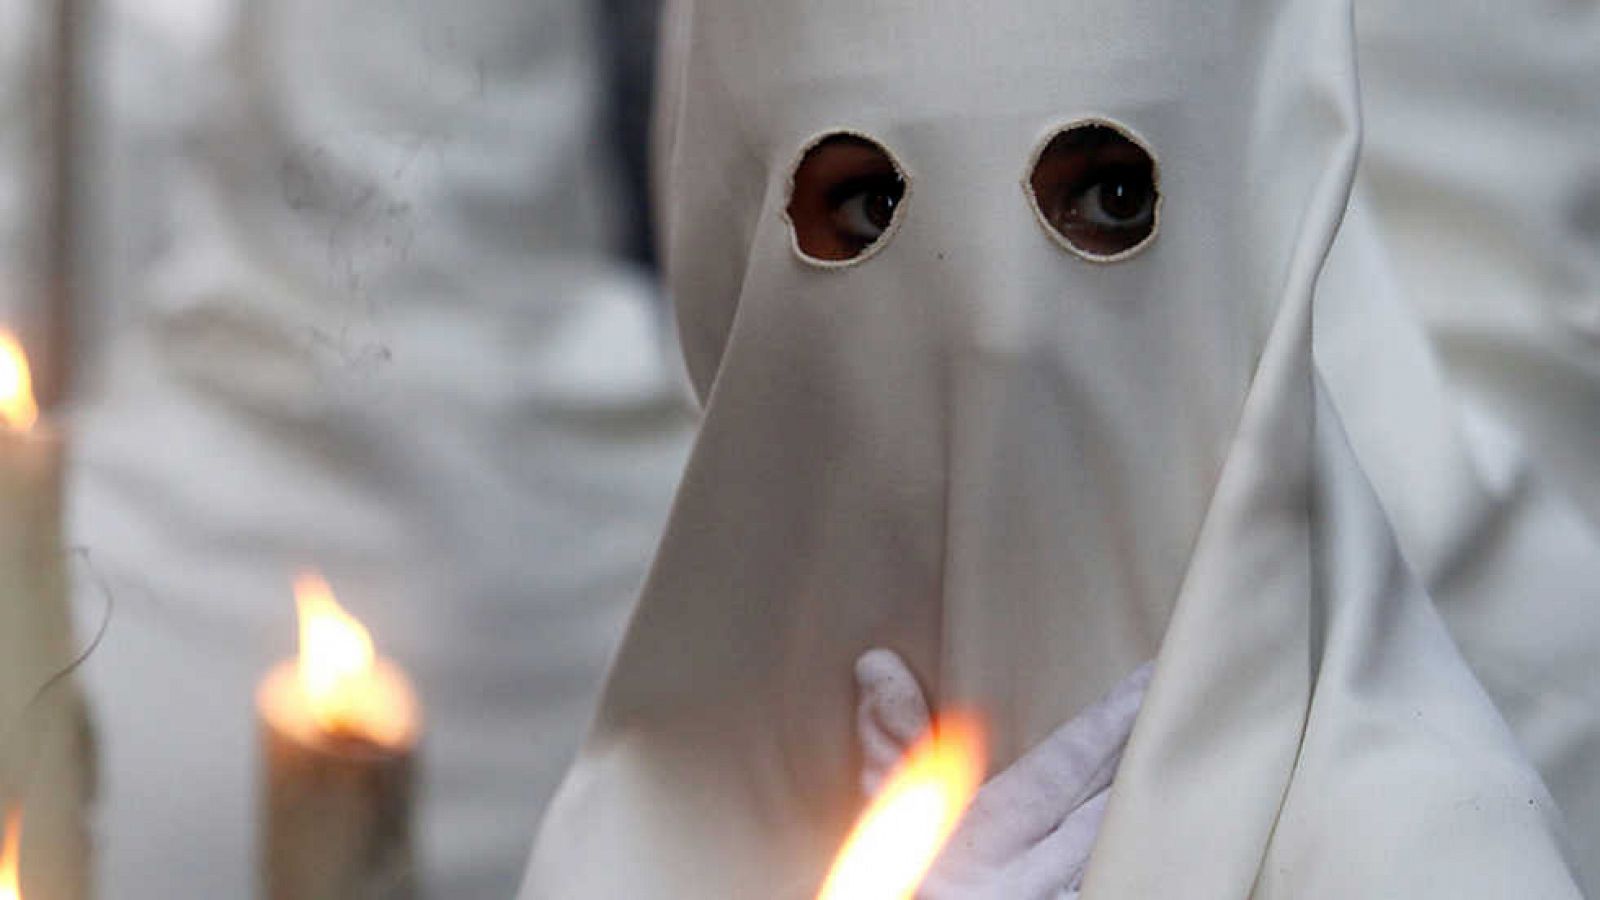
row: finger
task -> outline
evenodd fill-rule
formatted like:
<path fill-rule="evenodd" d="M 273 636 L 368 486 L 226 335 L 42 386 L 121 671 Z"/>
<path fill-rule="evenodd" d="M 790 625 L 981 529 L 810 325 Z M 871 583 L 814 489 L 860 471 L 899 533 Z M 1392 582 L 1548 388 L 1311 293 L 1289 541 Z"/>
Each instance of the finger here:
<path fill-rule="evenodd" d="M 1104 817 L 1111 791 L 1106 788 L 1075 810 L 1053 831 L 1037 844 L 1026 851 L 1017 866 L 1022 896 L 1054 897 L 1065 891 L 1076 891 L 1080 885 Z"/>
<path fill-rule="evenodd" d="M 863 757 L 861 779 L 863 791 L 870 796 L 876 792 L 882 781 L 897 764 L 907 749 L 929 726 L 930 718 L 926 702 L 914 676 L 896 653 L 881 648 L 870 650 L 857 660 L 855 672 L 858 687 L 857 734 Z"/>
<path fill-rule="evenodd" d="M 1152 664 L 1145 663 L 1097 701 L 984 786 L 966 815 L 972 824 L 972 845 L 988 858 L 1002 858 L 1019 852 L 1049 834 L 1086 800 L 1110 784 L 1123 747 L 1130 734 L 1151 675 Z"/>
<path fill-rule="evenodd" d="M 929 727 L 930 715 L 922 691 L 914 675 L 896 653 L 877 647 L 866 652 L 858 659 L 855 669 L 862 710 L 870 716 L 870 722 L 903 749 L 909 747 Z"/>
<path fill-rule="evenodd" d="M 871 797 L 876 795 L 895 768 L 903 754 L 900 747 L 879 733 L 863 733 L 860 741 L 862 752 L 862 766 L 860 774 L 860 788 L 864 796 Z"/>

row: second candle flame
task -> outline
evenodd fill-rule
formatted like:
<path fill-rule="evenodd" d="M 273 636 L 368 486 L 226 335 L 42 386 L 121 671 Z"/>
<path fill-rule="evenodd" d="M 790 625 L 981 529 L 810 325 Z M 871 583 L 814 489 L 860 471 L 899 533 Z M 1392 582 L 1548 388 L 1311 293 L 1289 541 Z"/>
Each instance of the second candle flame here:
<path fill-rule="evenodd" d="M 303 572 L 295 578 L 294 589 L 299 617 L 298 680 L 313 722 L 327 735 L 365 739 L 384 746 L 397 746 L 404 743 L 414 725 L 414 712 L 410 709 L 409 688 L 401 683 L 399 673 L 380 663 L 367 629 L 339 605 L 326 581 L 316 572 Z"/>

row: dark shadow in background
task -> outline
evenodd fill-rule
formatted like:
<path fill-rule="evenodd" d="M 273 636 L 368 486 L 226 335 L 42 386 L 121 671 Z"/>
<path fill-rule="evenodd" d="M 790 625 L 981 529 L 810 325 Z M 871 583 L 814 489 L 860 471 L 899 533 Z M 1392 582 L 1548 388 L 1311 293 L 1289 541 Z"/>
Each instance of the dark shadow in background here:
<path fill-rule="evenodd" d="M 649 135 L 661 0 L 599 0 L 597 5 L 599 50 L 606 78 L 606 130 L 619 164 L 619 183 L 625 227 L 621 236 L 624 255 L 654 271 L 656 265 L 649 185 Z"/>

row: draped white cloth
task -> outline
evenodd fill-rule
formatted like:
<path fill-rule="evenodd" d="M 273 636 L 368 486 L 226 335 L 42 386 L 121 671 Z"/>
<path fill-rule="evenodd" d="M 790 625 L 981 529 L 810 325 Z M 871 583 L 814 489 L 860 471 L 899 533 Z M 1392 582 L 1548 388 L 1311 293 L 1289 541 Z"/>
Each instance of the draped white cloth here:
<path fill-rule="evenodd" d="M 1534 762 L 1565 792 L 1592 780 L 1571 757 L 1597 735 L 1591 666 L 1590 533 L 1488 429 L 1463 421 L 1385 267 L 1355 177 L 1362 128 L 1349 4 L 1321 1 L 1085 3 L 813 2 L 778 5 L 682 0 L 669 16 L 659 155 L 668 274 L 704 420 L 665 535 L 585 748 L 544 821 L 523 891 L 526 898 L 804 897 L 814 890 L 856 807 L 850 663 L 874 644 L 903 654 L 939 703 L 975 706 L 989 716 L 999 769 L 1148 656 L 1157 670 L 1125 757 L 1083 891 L 1091 897 L 1579 897 L 1562 818 Z M 1033 150 L 1066 121 L 1110 118 L 1142 136 L 1160 157 L 1161 231 L 1145 253 L 1108 265 L 1069 255 L 1041 229 L 1020 186 Z M 826 270 L 796 258 L 783 214 L 796 155 L 819 133 L 865 133 L 891 151 L 910 178 L 899 224 L 880 251 L 851 267 Z M 1412 491 L 1411 467 L 1434 479 Z"/>
<path fill-rule="evenodd" d="M 1594 53 L 1600 22 L 1593 10 L 1561 7 L 1521 8 L 1427 1 L 1357 3 L 1357 35 L 1367 124 L 1358 193 L 1335 251 L 1361 260 L 1333 268 L 1317 307 L 1316 353 L 1409 560 L 1423 578 L 1467 658 L 1543 774 L 1570 826 L 1574 859 L 1589 894 L 1600 893 L 1600 489 L 1600 156 L 1600 99 L 1590 87 L 1600 74 Z"/>
<path fill-rule="evenodd" d="M 587 5 L 575 0 L 160 2 L 105 3 L 95 58 L 108 119 L 97 130 L 100 228 L 93 245 L 99 315 L 75 435 L 74 536 L 94 565 L 79 571 L 83 619 L 92 624 L 104 609 L 95 576 L 118 598 L 109 638 L 87 670 L 104 771 L 97 849 L 103 895 L 120 898 L 246 898 L 254 890 L 258 755 L 251 703 L 256 679 L 295 648 L 290 578 L 299 566 L 320 566 L 343 603 L 370 626 L 378 646 L 413 675 L 425 709 L 416 851 L 431 896 L 504 897 L 515 891 L 539 810 L 577 744 L 681 466 L 689 422 L 649 285 L 612 256 Z"/>
<path fill-rule="evenodd" d="M 1483 412 L 1513 425 L 1525 453 L 1600 526 L 1600 152 L 1600 95 L 1593 87 L 1600 79 L 1600 11 L 1584 6 L 1459 5 L 1443 0 L 1391 1 L 1358 5 L 1358 44 L 1370 127 L 1362 168 L 1389 255 L 1406 296 L 1417 305 L 1455 387 Z"/>

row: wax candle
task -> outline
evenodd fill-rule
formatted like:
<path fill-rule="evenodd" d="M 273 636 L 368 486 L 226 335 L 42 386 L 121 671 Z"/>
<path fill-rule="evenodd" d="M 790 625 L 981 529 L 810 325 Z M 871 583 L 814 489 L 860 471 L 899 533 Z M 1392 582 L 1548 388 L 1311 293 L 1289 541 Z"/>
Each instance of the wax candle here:
<path fill-rule="evenodd" d="M 307 572 L 296 579 L 295 590 L 300 622 L 300 657 L 280 663 L 264 679 L 256 695 L 263 745 L 264 820 L 261 833 L 261 896 L 270 900 L 404 900 L 417 894 L 411 835 L 413 781 L 421 721 L 415 693 L 399 667 L 377 655 L 367 630 L 339 606 L 325 580 Z"/>
<path fill-rule="evenodd" d="M 69 679 L 39 691 L 69 664 L 74 654 L 66 592 L 65 559 L 61 535 L 61 489 L 63 442 L 58 431 L 37 416 L 27 358 L 13 336 L 0 331 L 0 803 L 27 803 L 30 823 L 28 880 L 33 896 L 77 900 L 88 895 L 89 846 L 86 816 L 92 770 L 86 711 L 75 682 Z"/>

